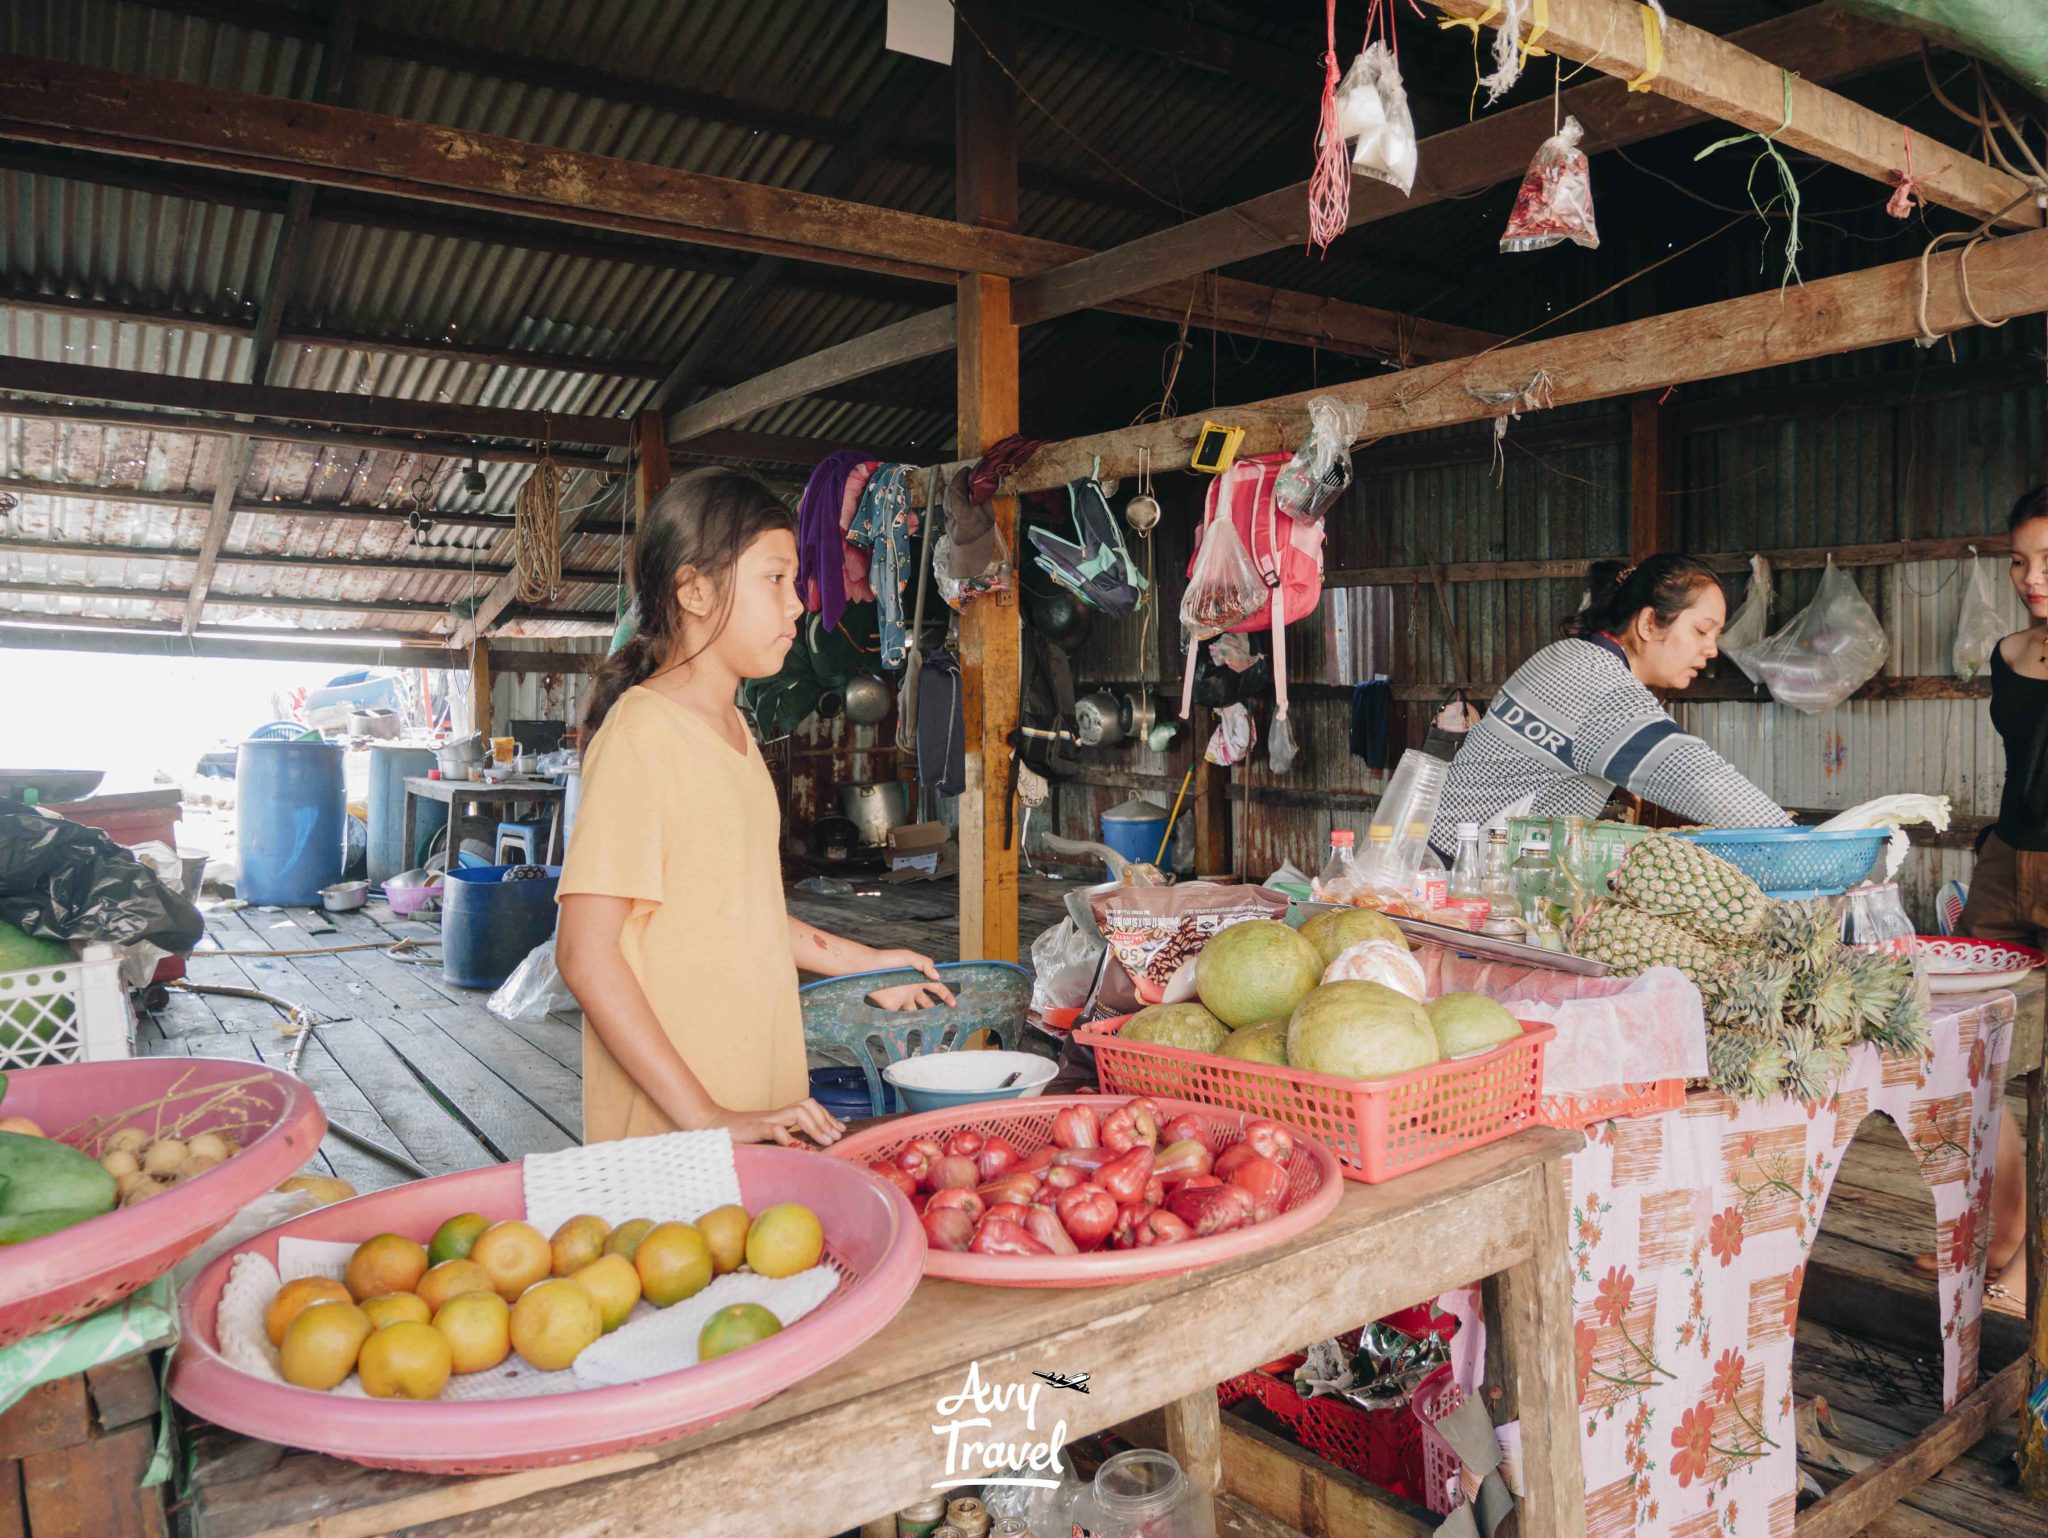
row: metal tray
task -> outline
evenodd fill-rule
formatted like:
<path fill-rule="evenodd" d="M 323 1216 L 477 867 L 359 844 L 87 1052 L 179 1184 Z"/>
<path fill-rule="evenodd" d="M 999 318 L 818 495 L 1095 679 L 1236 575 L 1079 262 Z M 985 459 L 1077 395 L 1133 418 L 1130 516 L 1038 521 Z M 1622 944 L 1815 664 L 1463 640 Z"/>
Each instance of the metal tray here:
<path fill-rule="evenodd" d="M 1537 967 L 1577 976 L 1606 977 L 1611 972 L 1607 964 L 1544 948 L 1475 933 L 1450 926 L 1389 914 L 1388 918 L 1411 940 L 1423 941 L 1484 959 Z M 1298 901 L 1293 905 L 1305 914 L 1339 911 L 1342 905 Z"/>

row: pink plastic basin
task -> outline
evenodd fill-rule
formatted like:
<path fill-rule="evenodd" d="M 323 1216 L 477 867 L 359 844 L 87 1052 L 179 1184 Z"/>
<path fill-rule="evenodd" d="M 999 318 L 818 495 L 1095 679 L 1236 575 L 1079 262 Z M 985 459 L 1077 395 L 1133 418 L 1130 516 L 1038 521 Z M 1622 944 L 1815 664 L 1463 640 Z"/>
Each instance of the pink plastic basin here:
<path fill-rule="evenodd" d="M 1079 1287 L 1125 1283 L 1180 1274 L 1256 1252 L 1306 1233 L 1334 1210 L 1342 1194 L 1342 1169 L 1333 1153 L 1297 1131 L 1295 1149 L 1287 1167 L 1289 1186 L 1282 1212 L 1268 1221 L 1232 1231 L 1153 1248 L 1093 1251 L 1070 1256 L 987 1256 L 927 1248 L 923 1268 L 933 1278 L 986 1285 L 1029 1287 Z M 1027 1157 L 1050 1142 L 1054 1117 L 1066 1106 L 1087 1105 L 1105 1113 L 1132 1097 L 1081 1095 L 987 1103 L 898 1118 L 843 1139 L 828 1151 L 834 1157 L 862 1164 L 889 1157 L 914 1137 L 929 1136 L 942 1141 L 961 1129 L 1002 1135 Z M 1163 1122 L 1184 1113 L 1194 1116 L 1204 1127 L 1203 1140 L 1218 1152 L 1240 1141 L 1247 1116 L 1194 1102 L 1153 1097 Z"/>
<path fill-rule="evenodd" d="M 148 1201 L 0 1251 L 0 1347 L 99 1311 L 160 1276 L 216 1232 L 245 1204 L 301 1169 L 317 1150 L 327 1122 L 310 1088 L 291 1076 L 249 1061 L 180 1057 L 63 1065 L 17 1071 L 9 1074 L 3 1114 L 29 1117 L 54 1138 L 88 1120 L 157 1099 L 176 1087 L 205 1089 L 239 1079 L 254 1079 L 248 1090 L 271 1124 L 259 1137 L 238 1130 L 244 1152 Z M 193 1123 L 192 1134 L 210 1129 L 210 1119 Z"/>
<path fill-rule="evenodd" d="M 365 1400 L 272 1383 L 241 1372 L 222 1357 L 214 1321 L 234 1254 L 257 1253 L 275 1261 L 280 1236 L 352 1242 L 393 1231 L 426 1242 L 447 1216 L 472 1210 L 496 1220 L 523 1217 L 522 1164 L 513 1163 L 429 1179 L 356 1198 L 292 1220 L 216 1259 L 186 1288 L 179 1301 L 181 1337 L 169 1381 L 169 1392 L 185 1409 L 238 1433 L 377 1466 L 441 1474 L 506 1472 L 578 1461 L 669 1440 L 761 1403 L 856 1348 L 892 1320 L 918 1285 L 925 1245 L 921 1224 L 899 1191 L 865 1170 L 798 1150 L 741 1145 L 735 1155 L 744 1204 L 751 1212 L 784 1201 L 800 1202 L 818 1214 L 826 1230 L 828 1259 L 847 1276 L 836 1296 L 775 1336 L 725 1357 L 633 1384 L 500 1402 Z"/>

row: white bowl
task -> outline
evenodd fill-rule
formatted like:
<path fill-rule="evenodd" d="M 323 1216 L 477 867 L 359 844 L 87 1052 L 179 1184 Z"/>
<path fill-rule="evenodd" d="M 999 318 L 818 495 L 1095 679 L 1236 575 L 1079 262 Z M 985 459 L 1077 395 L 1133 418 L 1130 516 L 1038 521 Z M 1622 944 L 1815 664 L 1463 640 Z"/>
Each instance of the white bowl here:
<path fill-rule="evenodd" d="M 1029 1098 L 1042 1094 L 1056 1076 L 1058 1065 L 1045 1057 L 1021 1051 L 994 1050 L 990 1051 L 944 1051 L 897 1060 L 883 1069 L 883 1077 L 894 1087 L 907 1109 L 921 1111 L 1002 1099 Z M 1014 1084 L 1003 1085 L 1012 1074 L 1018 1075 Z"/>

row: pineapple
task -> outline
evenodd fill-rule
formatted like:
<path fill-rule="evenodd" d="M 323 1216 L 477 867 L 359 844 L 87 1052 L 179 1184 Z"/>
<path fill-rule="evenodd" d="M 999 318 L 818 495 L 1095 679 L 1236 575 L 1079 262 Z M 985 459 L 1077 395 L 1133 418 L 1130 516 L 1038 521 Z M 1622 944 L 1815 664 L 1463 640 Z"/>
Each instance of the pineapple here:
<path fill-rule="evenodd" d="M 1633 848 L 1614 873 L 1613 890 L 1620 899 L 1640 911 L 1677 922 L 1722 944 L 1744 944 L 1754 939 L 1765 921 L 1766 899 L 1757 884 L 1735 867 L 1688 841 L 1657 834 Z"/>
<path fill-rule="evenodd" d="M 1701 985 L 1710 1025 L 1775 1033 L 1784 1018 L 1787 993 L 1793 982 L 1792 968 L 1773 958 L 1744 955 L 1727 958 Z"/>
<path fill-rule="evenodd" d="M 1819 969 L 1803 966 L 1794 971 L 1786 999 L 1787 1016 L 1795 1023 L 1810 1026 L 1824 1044 L 1845 1050 L 1861 1039 L 1863 1019 L 1850 973 L 1842 966 L 1831 961 Z"/>
<path fill-rule="evenodd" d="M 1909 977 L 1907 986 L 1903 987 L 1881 1026 L 1866 1025 L 1865 1039 L 1875 1042 L 1884 1052 L 1916 1054 L 1927 1048 L 1928 1006 L 1916 987 L 1912 986 Z"/>
<path fill-rule="evenodd" d="M 1761 944 L 1773 953 L 1805 967 L 1819 969 L 1832 960 L 1839 948 L 1840 921 L 1832 906 L 1824 900 L 1788 902 L 1767 899 L 1765 917 L 1758 937 Z"/>
<path fill-rule="evenodd" d="M 1863 1039 L 1881 1042 L 1890 1018 L 1902 995 L 1911 991 L 1911 964 L 1903 959 L 1878 952 L 1852 951 L 1845 954 L 1844 965 L 1850 978 L 1860 1018 L 1860 1034 Z"/>
<path fill-rule="evenodd" d="M 1589 908 L 1572 933 L 1573 953 L 1605 963 L 1618 975 L 1633 976 L 1658 965 L 1676 966 L 1696 983 L 1702 983 L 1724 963 L 1723 953 L 1705 939 L 1671 921 L 1613 902 L 1599 902 Z"/>
<path fill-rule="evenodd" d="M 1744 1028 L 1710 1029 L 1707 1040 L 1710 1078 L 1715 1087 L 1741 1100 L 1766 1100 L 1783 1091 L 1790 1066 L 1789 1055 L 1772 1031 Z"/>
<path fill-rule="evenodd" d="M 1848 1053 L 1844 1048 L 1828 1045 L 1808 1026 L 1786 1025 L 1781 1038 L 1789 1059 L 1784 1090 L 1798 1100 L 1809 1102 L 1824 1099 L 1848 1064 Z"/>

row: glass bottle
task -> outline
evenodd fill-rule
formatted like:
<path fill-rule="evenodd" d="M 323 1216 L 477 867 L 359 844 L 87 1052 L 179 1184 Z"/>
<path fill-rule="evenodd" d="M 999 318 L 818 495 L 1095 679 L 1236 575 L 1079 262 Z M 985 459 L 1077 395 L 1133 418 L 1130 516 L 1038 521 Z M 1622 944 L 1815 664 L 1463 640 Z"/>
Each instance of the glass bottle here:
<path fill-rule="evenodd" d="M 1504 826 L 1495 826 L 1490 830 L 1484 857 L 1482 888 L 1487 899 L 1488 911 L 1483 928 L 1490 934 L 1517 937 L 1522 933 L 1519 908 L 1509 871 L 1508 832 Z"/>
<path fill-rule="evenodd" d="M 1404 879 L 1410 900 L 1424 918 L 1449 905 L 1449 875 L 1442 861 L 1429 843 L 1430 824 L 1419 820 L 1408 823 L 1407 833 L 1396 853 L 1399 875 Z"/>
<path fill-rule="evenodd" d="M 1357 872 L 1354 854 L 1355 834 L 1349 829 L 1337 829 L 1331 833 L 1329 856 L 1312 890 L 1318 901 L 1349 902 L 1356 895 Z"/>
<path fill-rule="evenodd" d="M 1597 898 L 1589 877 L 1591 862 L 1591 849 L 1584 818 L 1574 817 L 1568 820 L 1566 838 L 1557 863 L 1558 874 L 1562 879 L 1553 887 L 1553 908 L 1562 903 L 1568 918 L 1575 919 Z"/>
<path fill-rule="evenodd" d="M 1463 916 L 1468 928 L 1477 931 L 1490 915 L 1490 906 L 1485 895 L 1483 859 L 1480 847 L 1480 828 L 1477 823 L 1465 822 L 1457 826 L 1458 846 L 1449 881 L 1449 905 Z"/>
<path fill-rule="evenodd" d="M 1071 1509 L 1072 1538 L 1215 1538 L 1214 1510 L 1211 1496 L 1187 1476 L 1169 1453 L 1140 1447 L 1115 1455 L 1101 1466 L 1092 1485 L 1080 1493 Z"/>
<path fill-rule="evenodd" d="M 1525 831 L 1520 850 L 1510 872 L 1516 903 L 1525 927 L 1534 936 L 1548 919 L 1548 909 L 1557 873 L 1551 854 L 1549 830 L 1532 826 Z"/>

